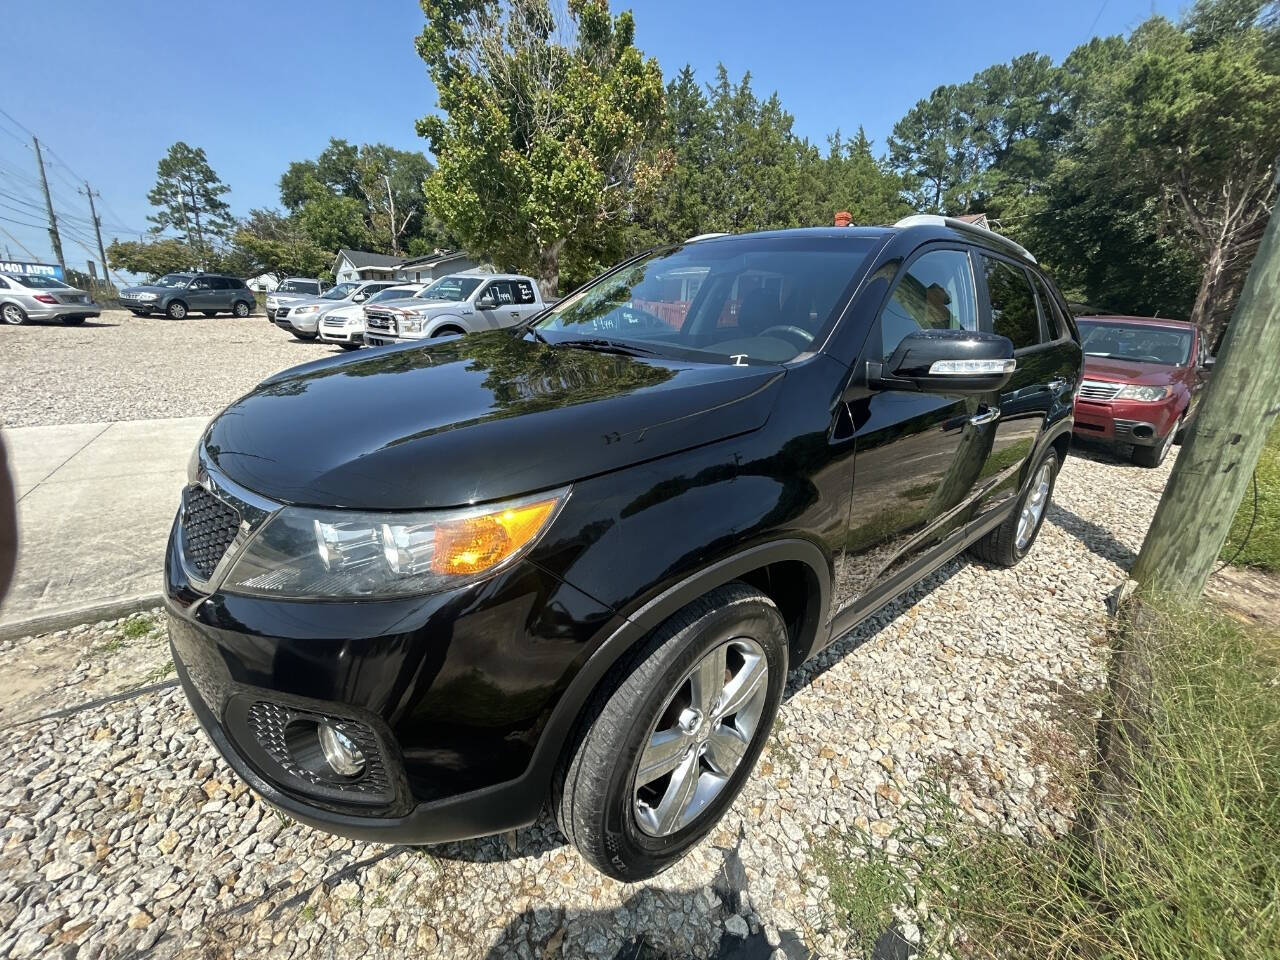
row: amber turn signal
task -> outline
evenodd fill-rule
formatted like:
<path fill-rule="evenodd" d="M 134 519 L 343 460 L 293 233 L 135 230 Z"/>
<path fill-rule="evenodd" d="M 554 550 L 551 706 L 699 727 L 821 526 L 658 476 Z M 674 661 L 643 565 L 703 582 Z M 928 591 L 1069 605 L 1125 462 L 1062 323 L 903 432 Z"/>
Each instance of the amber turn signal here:
<path fill-rule="evenodd" d="M 560 499 L 552 498 L 521 506 L 504 509 L 494 513 L 460 519 L 438 525 L 435 531 L 435 546 L 432 567 L 435 573 L 447 575 L 463 575 L 479 573 L 498 565 L 532 540 L 545 527 Z"/>

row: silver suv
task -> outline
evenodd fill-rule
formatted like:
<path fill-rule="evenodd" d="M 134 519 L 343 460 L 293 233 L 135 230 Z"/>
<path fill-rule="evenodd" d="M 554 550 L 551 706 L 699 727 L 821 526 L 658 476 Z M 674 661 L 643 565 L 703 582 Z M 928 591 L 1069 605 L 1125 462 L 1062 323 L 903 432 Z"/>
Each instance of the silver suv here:
<path fill-rule="evenodd" d="M 185 319 L 191 312 L 199 312 L 208 318 L 220 313 L 230 313 L 239 318 L 247 317 L 252 313 L 255 303 L 254 295 L 242 280 L 230 276 L 200 273 L 171 273 L 163 276 L 149 284 L 124 288 L 119 296 L 122 305 L 139 317 L 158 312 L 174 320 Z"/>

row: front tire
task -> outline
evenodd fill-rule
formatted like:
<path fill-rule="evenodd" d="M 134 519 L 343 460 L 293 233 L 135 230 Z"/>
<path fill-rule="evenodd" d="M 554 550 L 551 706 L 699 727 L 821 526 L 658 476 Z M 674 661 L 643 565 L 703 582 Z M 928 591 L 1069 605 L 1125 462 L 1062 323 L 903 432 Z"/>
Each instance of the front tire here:
<path fill-rule="evenodd" d="M 644 880 L 671 866 L 712 829 L 744 785 L 770 731 L 780 703 L 788 666 L 787 630 L 782 617 L 770 598 L 745 584 L 736 582 L 717 588 L 669 618 L 615 666 L 591 700 L 574 742 L 562 759 L 553 784 L 552 806 L 561 830 L 598 871 L 624 882 Z"/>
<path fill-rule="evenodd" d="M 22 325 L 28 322 L 28 317 L 20 307 L 15 304 L 5 304 L 0 311 L 0 318 L 8 325 Z"/>
<path fill-rule="evenodd" d="M 166 316 L 172 320 L 182 320 L 186 318 L 188 312 L 185 304 L 180 301 L 172 301 L 167 306 L 165 312 Z"/>
<path fill-rule="evenodd" d="M 1059 468 L 1058 453 L 1051 447 L 1032 470 L 1030 483 L 1019 499 L 1013 512 L 1002 524 L 969 547 L 971 553 L 979 559 L 998 566 L 1010 567 L 1016 564 L 1030 551 L 1042 526 L 1052 494 Z"/>
<path fill-rule="evenodd" d="M 1183 418 L 1179 418 L 1166 437 L 1159 439 L 1157 443 L 1151 446 L 1134 446 L 1131 458 L 1133 463 L 1144 468 L 1155 468 L 1160 466 L 1167 457 L 1177 437 L 1183 426 Z"/>
<path fill-rule="evenodd" d="M 294 330 L 289 331 L 295 339 L 302 341 L 311 341 L 316 339 L 317 334 L 311 333 L 307 333 Z"/>

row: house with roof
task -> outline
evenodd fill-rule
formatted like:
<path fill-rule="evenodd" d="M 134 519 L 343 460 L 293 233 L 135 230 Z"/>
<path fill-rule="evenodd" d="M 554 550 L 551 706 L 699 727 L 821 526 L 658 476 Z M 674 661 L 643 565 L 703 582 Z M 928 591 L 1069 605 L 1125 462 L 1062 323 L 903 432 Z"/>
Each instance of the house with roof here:
<path fill-rule="evenodd" d="M 364 280 L 393 280 L 407 282 L 429 282 L 446 275 L 476 268 L 478 264 L 472 257 L 460 251 L 434 251 L 429 255 L 412 258 L 399 257 L 343 248 L 338 251 L 333 271 L 337 282 Z"/>

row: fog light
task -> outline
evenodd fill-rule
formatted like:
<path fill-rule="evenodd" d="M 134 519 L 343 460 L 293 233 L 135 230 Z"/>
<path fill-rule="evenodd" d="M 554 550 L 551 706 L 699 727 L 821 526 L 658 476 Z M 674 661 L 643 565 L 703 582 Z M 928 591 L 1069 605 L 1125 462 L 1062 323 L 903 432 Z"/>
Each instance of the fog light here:
<path fill-rule="evenodd" d="M 319 740 L 325 761 L 339 775 L 350 777 L 358 776 L 365 768 L 365 759 L 363 753 L 352 739 L 335 727 L 327 723 L 321 723 L 318 727 Z"/>

